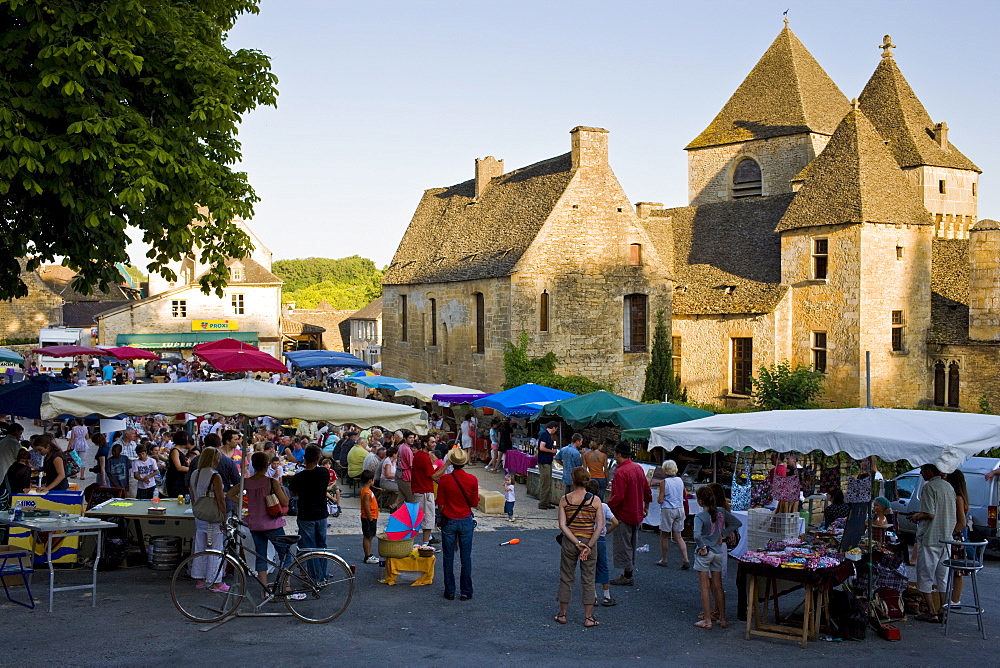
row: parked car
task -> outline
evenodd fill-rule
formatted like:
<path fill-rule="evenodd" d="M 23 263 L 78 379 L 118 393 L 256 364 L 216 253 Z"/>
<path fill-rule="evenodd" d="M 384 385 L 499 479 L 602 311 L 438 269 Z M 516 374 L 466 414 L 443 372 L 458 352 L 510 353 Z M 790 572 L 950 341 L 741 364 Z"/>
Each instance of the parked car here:
<path fill-rule="evenodd" d="M 974 541 L 988 540 L 990 544 L 988 548 L 991 552 L 1000 551 L 1000 540 L 997 529 L 997 514 L 1000 503 L 1000 476 L 987 481 L 985 474 L 1000 467 L 1000 459 L 995 458 L 975 457 L 967 460 L 960 468 L 965 476 L 968 491 L 971 517 L 970 536 Z M 915 540 L 916 525 L 905 517 L 905 513 L 920 510 L 920 492 L 924 484 L 919 469 L 914 469 L 894 479 L 897 485 L 899 499 L 891 503 L 892 508 L 897 514 L 899 532 L 902 539 L 909 543 Z"/>

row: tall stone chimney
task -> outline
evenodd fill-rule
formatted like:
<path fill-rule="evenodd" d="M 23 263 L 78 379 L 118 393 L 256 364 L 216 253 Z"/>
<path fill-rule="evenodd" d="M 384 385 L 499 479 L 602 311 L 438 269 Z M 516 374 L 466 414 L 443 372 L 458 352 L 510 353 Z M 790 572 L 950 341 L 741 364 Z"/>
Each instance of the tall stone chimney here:
<path fill-rule="evenodd" d="M 475 198 L 479 199 L 490 183 L 493 178 L 502 176 L 503 172 L 503 160 L 496 160 L 492 155 L 485 158 L 475 160 Z"/>
<path fill-rule="evenodd" d="M 571 130 L 571 155 L 572 169 L 576 170 L 585 167 L 602 167 L 608 165 L 608 129 L 579 126 Z"/>
<path fill-rule="evenodd" d="M 1000 223 L 986 218 L 976 223 L 969 231 L 969 260 L 970 264 L 969 285 L 969 338 L 978 341 L 1000 341 L 1000 273 L 997 259 L 1000 255 Z"/>
<path fill-rule="evenodd" d="M 934 140 L 940 145 L 942 149 L 949 150 L 948 135 L 948 127 L 946 122 L 941 122 L 934 125 Z"/>

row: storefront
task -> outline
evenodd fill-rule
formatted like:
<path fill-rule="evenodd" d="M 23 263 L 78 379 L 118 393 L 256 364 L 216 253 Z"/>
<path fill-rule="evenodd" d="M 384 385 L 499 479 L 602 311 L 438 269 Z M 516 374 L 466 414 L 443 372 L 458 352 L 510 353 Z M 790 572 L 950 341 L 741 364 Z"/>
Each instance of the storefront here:
<path fill-rule="evenodd" d="M 189 357 L 183 351 L 190 350 L 196 344 L 214 341 L 226 338 L 232 338 L 236 340 L 254 345 L 259 345 L 258 332 L 224 331 L 170 332 L 154 334 L 117 334 L 115 346 L 131 346 L 156 351 L 162 355 L 172 353 Z"/>

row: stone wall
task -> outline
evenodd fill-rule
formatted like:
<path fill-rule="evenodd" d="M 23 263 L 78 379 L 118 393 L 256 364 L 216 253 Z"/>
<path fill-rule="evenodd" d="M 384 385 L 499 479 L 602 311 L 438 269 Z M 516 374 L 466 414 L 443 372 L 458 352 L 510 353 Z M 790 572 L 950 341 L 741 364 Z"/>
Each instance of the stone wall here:
<path fill-rule="evenodd" d="M 980 230 L 976 229 L 970 234 L 969 249 L 970 272 L 969 277 L 969 337 L 976 340 L 987 341 L 1000 341 L 1000 272 L 997 267 L 1000 256 L 1000 230 L 990 229 Z"/>
<path fill-rule="evenodd" d="M 985 399 L 995 411 L 1000 410 L 1000 376 L 997 372 L 1000 367 L 1000 343 L 952 344 L 932 344 L 928 344 L 927 383 L 930 390 L 930 397 L 925 403 L 929 405 L 933 404 L 934 366 L 939 360 L 944 364 L 946 372 L 952 362 L 956 362 L 960 373 L 958 410 L 969 412 L 980 412 L 980 400 Z"/>
<path fill-rule="evenodd" d="M 27 286 L 28 296 L 8 301 L 0 301 L 0 337 L 7 339 L 32 338 L 37 341 L 39 330 L 49 326 L 62 324 L 62 309 L 63 299 L 51 291 L 39 277 L 36 272 L 22 272 L 20 278 Z"/>
<path fill-rule="evenodd" d="M 814 133 L 786 136 L 690 150 L 688 152 L 688 189 L 690 206 L 730 200 L 733 170 L 742 158 L 749 157 L 757 161 L 762 171 L 762 194 L 765 196 L 792 192 L 791 180 L 826 146 L 830 136 Z"/>
<path fill-rule="evenodd" d="M 973 194 L 974 189 L 978 189 L 979 174 L 975 171 L 932 166 L 921 166 L 904 170 L 911 183 L 917 188 L 925 207 L 934 216 L 936 235 L 942 238 L 967 238 L 969 228 L 978 220 L 978 192 Z M 945 180 L 945 193 L 940 193 L 940 182 Z"/>

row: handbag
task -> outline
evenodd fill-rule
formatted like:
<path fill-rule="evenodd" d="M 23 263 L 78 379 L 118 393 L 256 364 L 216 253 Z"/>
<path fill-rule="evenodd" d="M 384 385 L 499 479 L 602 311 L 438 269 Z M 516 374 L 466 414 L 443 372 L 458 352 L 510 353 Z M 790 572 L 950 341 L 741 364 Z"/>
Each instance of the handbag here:
<path fill-rule="evenodd" d="M 797 471 L 796 474 L 791 476 L 783 476 L 773 475 L 771 481 L 771 494 L 774 501 L 794 502 L 798 502 L 800 494 L 800 482 Z"/>
<path fill-rule="evenodd" d="M 219 509 L 213 489 L 210 484 L 206 494 L 196 499 L 192 507 L 193 514 L 195 518 L 212 524 L 221 524 L 225 519 L 225 513 Z M 200 476 L 201 470 L 196 473 L 196 476 Z"/>
<path fill-rule="evenodd" d="M 744 456 L 744 465 L 742 474 L 743 482 L 740 482 L 739 463 L 739 453 L 736 453 L 736 460 L 734 464 L 734 469 L 733 480 L 731 486 L 731 508 L 735 511 L 745 511 L 750 508 L 751 494 L 751 469 L 749 457 Z"/>
<path fill-rule="evenodd" d="M 265 496 L 264 502 L 268 515 L 273 518 L 278 518 L 287 514 L 288 510 L 288 506 L 282 506 L 276 494 L 273 492 Z M 272 491 L 276 480 L 272 479 Z"/>
<path fill-rule="evenodd" d="M 571 517 L 567 523 L 567 526 L 571 525 L 581 510 L 584 505 L 590 505 L 593 494 L 588 492 L 585 496 L 584 500 L 579 504 L 577 506 Z M 560 531 L 556 536 L 555 541 L 561 545 L 564 537 L 564 533 Z"/>
<path fill-rule="evenodd" d="M 864 478 L 852 477 L 848 479 L 847 491 L 845 494 L 845 502 L 850 503 L 869 503 L 872 499 L 872 484 L 867 474 L 864 474 Z"/>
<path fill-rule="evenodd" d="M 81 468 L 78 456 L 74 457 L 75 453 L 73 450 L 68 453 L 64 453 L 63 457 L 65 474 L 65 478 L 71 478 L 78 474 Z"/>

